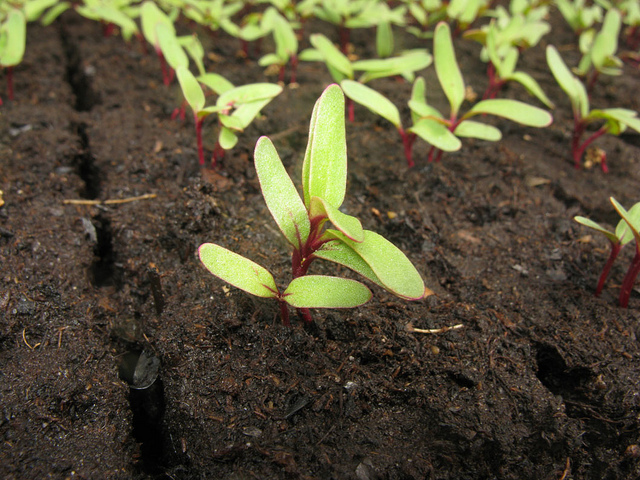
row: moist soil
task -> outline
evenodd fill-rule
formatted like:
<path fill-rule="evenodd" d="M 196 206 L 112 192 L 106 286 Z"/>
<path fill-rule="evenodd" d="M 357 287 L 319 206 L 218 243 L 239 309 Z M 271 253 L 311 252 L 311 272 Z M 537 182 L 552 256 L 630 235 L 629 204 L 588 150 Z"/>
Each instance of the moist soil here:
<path fill-rule="evenodd" d="M 399 246 L 413 262 L 434 294 L 418 302 L 405 302 L 372 285 L 374 300 L 357 309 L 313 311 L 314 323 L 308 326 L 294 314 L 291 327 L 282 326 L 276 302 L 256 299 L 219 281 L 205 270 L 194 254 L 201 242 L 216 242 L 268 267 L 282 286 L 290 280 L 290 253 L 264 205 L 252 161 L 252 149 L 259 135 L 270 135 L 292 177 L 298 183 L 312 105 L 331 79 L 322 64 L 300 64 L 298 88 L 286 88 L 216 167 L 199 168 L 192 119 L 171 120 L 171 112 L 182 101 L 178 85 L 163 86 L 158 59 L 136 43 L 103 36 L 100 25 L 68 12 L 52 27 L 29 26 L 26 58 L 14 71 L 16 100 L 7 102 L 5 84 L 0 85 L 0 186 L 4 203 L 0 210 L 0 439 L 1 478 L 440 479 L 629 479 L 640 477 L 640 295 L 636 286 L 627 310 L 616 305 L 619 289 L 635 247 L 624 248 L 599 299 L 594 296 L 595 283 L 608 254 L 608 241 L 571 220 L 578 213 L 612 226 L 617 220 L 609 196 L 628 206 L 638 201 L 640 170 L 638 136 L 602 137 L 596 144 L 608 153 L 610 174 L 595 166 L 575 171 L 570 158 L 571 118 L 569 104 L 546 69 L 543 44 L 523 54 L 520 69 L 532 73 L 557 104 L 554 125 L 541 131 L 486 117 L 505 133 L 501 143 L 464 140 L 461 152 L 444 155 L 440 163 L 427 163 L 427 144 L 416 142 L 414 168 L 407 168 L 399 135 L 389 124 L 357 106 L 355 122 L 347 124 L 349 170 L 345 210 Z M 237 57 L 238 42 L 203 32 L 208 67 L 238 84 L 274 80 L 251 58 Z M 626 67 L 625 76 L 601 78 L 591 100 L 594 106 L 639 109 L 638 72 Z M 480 93 L 487 83 L 477 44 L 457 39 L 456 48 L 467 84 Z M 574 35 L 555 19 L 553 33 L 544 40 L 556 44 L 569 64 L 577 64 Z M 386 78 L 373 85 L 399 105 L 406 105 L 411 84 Z M 356 31 L 352 37 L 356 54 L 373 56 L 371 32 Z M 430 99 L 440 108 L 446 105 L 431 68 L 425 71 Z M 213 151 L 216 122 L 205 122 L 205 148 Z M 533 102 L 520 87 L 512 86 L 501 95 Z M 337 273 L 333 265 L 315 264 L 314 272 Z M 125 371 L 138 360 L 140 375 L 133 379 Z M 402 38 L 400 47 L 421 46 L 417 40 Z M 420 334 L 410 328 L 443 330 Z"/>

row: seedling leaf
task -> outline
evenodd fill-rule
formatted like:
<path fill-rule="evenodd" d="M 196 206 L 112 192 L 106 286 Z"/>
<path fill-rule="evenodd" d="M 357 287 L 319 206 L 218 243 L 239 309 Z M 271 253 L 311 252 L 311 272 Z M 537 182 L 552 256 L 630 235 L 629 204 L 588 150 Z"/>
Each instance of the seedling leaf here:
<path fill-rule="evenodd" d="M 312 115 L 308 142 L 303 165 L 303 188 L 305 205 L 309 208 L 311 196 L 317 196 L 337 208 L 342 204 L 346 190 L 347 156 L 344 107 L 344 94 L 338 85 L 334 84 L 327 87 L 314 106 Z"/>
<path fill-rule="evenodd" d="M 255 166 L 265 201 L 270 212 L 285 237 L 295 248 L 300 249 L 309 236 L 310 224 L 306 209 L 273 144 L 269 138 L 263 136 L 258 141 L 255 148 L 254 156 Z"/>
<path fill-rule="evenodd" d="M 458 137 L 475 138 L 490 141 L 499 141 L 502 137 L 501 131 L 494 126 L 470 120 L 465 120 L 457 126 L 453 133 Z"/>
<path fill-rule="evenodd" d="M 176 74 L 185 99 L 196 115 L 204 108 L 206 101 L 205 96 L 200 85 L 194 75 L 184 66 L 181 66 L 176 69 Z"/>
<path fill-rule="evenodd" d="M 456 60 L 455 53 L 448 24 L 444 22 L 440 22 L 436 27 L 434 35 L 434 61 L 437 76 L 451 107 L 451 113 L 453 117 L 456 117 L 465 96 L 465 87 L 463 78 Z"/>
<path fill-rule="evenodd" d="M 364 230 L 364 239 L 361 243 L 353 241 L 340 232 L 332 229 L 327 230 L 327 234 L 341 241 L 352 249 L 368 264 L 385 288 L 396 295 L 404 299 L 415 300 L 423 298 L 425 294 L 425 287 L 420 275 L 410 261 L 397 247 L 380 235 L 375 232 Z"/>
<path fill-rule="evenodd" d="M 506 99 L 491 99 L 481 101 L 476 104 L 465 114 L 463 118 L 468 118 L 474 115 L 483 114 L 489 114 L 505 118 L 524 125 L 534 127 L 545 127 L 552 123 L 553 119 L 550 113 L 537 107 L 516 100 Z"/>
<path fill-rule="evenodd" d="M 459 150 L 461 147 L 461 141 L 443 124 L 435 120 L 429 119 L 422 119 L 413 125 L 408 131 L 414 133 L 430 144 L 441 150 L 450 152 Z"/>
<path fill-rule="evenodd" d="M 201 261 L 210 273 L 230 284 L 253 295 L 265 298 L 277 298 L 278 290 L 273 277 L 265 268 L 246 258 L 222 247 L 218 245 L 210 243 L 205 243 L 199 247 L 198 253 Z"/>
<path fill-rule="evenodd" d="M 364 240 L 364 232 L 360 220 L 355 217 L 349 215 L 342 212 L 337 208 L 320 198 L 313 196 L 311 200 L 309 215 L 311 218 L 320 217 L 327 217 L 337 229 L 353 241 L 360 242 Z"/>
<path fill-rule="evenodd" d="M 397 128 L 401 128 L 401 123 L 399 111 L 393 103 L 377 91 L 359 82 L 351 80 L 343 80 L 340 84 L 345 94 L 354 101 L 364 106 L 371 111 L 379 115 L 387 120 Z"/>
<path fill-rule="evenodd" d="M 306 275 L 292 280 L 282 296 L 285 302 L 297 308 L 351 308 L 359 306 L 369 301 L 372 296 L 371 291 L 363 284 L 357 281 L 338 277 L 314 275 Z"/>

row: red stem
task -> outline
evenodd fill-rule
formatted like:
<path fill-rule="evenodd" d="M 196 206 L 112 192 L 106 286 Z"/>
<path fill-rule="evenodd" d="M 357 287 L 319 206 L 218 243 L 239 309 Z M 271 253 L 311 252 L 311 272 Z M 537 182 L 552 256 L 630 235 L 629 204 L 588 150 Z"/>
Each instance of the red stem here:
<path fill-rule="evenodd" d="M 339 29 L 340 45 L 341 52 L 346 55 L 347 55 L 348 45 L 350 38 L 350 29 L 346 27 L 342 24 Z"/>
<path fill-rule="evenodd" d="M 572 150 L 575 169 L 580 169 L 581 165 L 582 157 L 586 148 L 595 140 L 604 134 L 608 132 L 608 127 L 605 125 L 591 135 L 581 144 L 580 143 L 581 138 L 586 128 L 586 124 L 574 112 L 574 130 L 572 138 Z M 605 164 L 602 171 L 609 171 Z"/>
<path fill-rule="evenodd" d="M 295 54 L 290 57 L 291 69 L 290 84 L 294 84 L 297 83 L 297 72 L 298 58 Z"/>
<path fill-rule="evenodd" d="M 347 98 L 347 100 L 348 118 L 350 122 L 354 122 L 355 115 L 354 112 L 354 102 L 351 98 Z"/>
<path fill-rule="evenodd" d="M 597 297 L 600 295 L 604 287 L 604 285 L 609 274 L 613 264 L 619 253 L 622 247 L 622 244 L 618 242 L 618 243 L 611 242 L 611 249 L 609 257 L 603 268 L 596 288 L 595 295 Z"/>
<path fill-rule="evenodd" d="M 7 74 L 7 80 L 8 96 L 9 100 L 13 101 L 14 100 L 13 79 L 13 66 L 9 66 L 6 70 Z"/>
<path fill-rule="evenodd" d="M 412 149 L 416 138 L 416 134 L 412 133 L 408 133 L 403 130 L 402 127 L 399 127 L 398 130 L 401 136 L 403 143 L 405 157 L 407 161 L 408 167 L 409 168 L 413 167 L 415 164 L 412 157 Z"/>
<path fill-rule="evenodd" d="M 619 298 L 619 305 L 624 308 L 628 308 L 629 299 L 636 279 L 640 271 L 640 245 L 636 244 L 636 255 L 635 255 L 631 265 L 626 274 L 622 283 Z"/>
<path fill-rule="evenodd" d="M 280 308 L 282 323 L 286 326 L 290 326 L 289 313 L 288 307 L 286 302 L 284 300 L 280 299 L 279 300 Z"/>
<path fill-rule="evenodd" d="M 204 118 L 199 118 L 194 112 L 194 118 L 195 126 L 197 141 L 198 154 L 199 162 L 200 166 L 203 166 L 205 162 L 204 159 L 204 155 L 202 135 L 202 126 Z"/>

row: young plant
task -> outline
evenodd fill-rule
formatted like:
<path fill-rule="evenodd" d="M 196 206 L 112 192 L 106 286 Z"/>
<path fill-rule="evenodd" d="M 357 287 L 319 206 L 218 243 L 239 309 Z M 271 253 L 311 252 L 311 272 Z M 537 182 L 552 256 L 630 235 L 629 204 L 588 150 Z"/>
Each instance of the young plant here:
<path fill-rule="evenodd" d="M 174 44 L 171 40 L 176 37 L 176 32 L 172 19 L 157 6 L 155 2 L 148 0 L 142 4 L 140 11 L 141 24 L 144 37 L 153 47 L 160 61 L 162 72 L 164 85 L 168 86 L 173 79 L 174 71 L 171 67 L 167 68 L 165 53 L 162 48 L 161 42 L 166 43 L 168 34 L 171 38 L 169 40 L 171 47 L 164 48 L 171 48 L 171 51 L 179 55 L 173 48 Z"/>
<path fill-rule="evenodd" d="M 577 35 L 593 26 L 593 25 L 602 21 L 602 7 L 595 3 L 590 6 L 586 4 L 586 0 L 554 0 L 554 3 L 566 21 Z"/>
<path fill-rule="evenodd" d="M 193 111 L 197 142 L 199 162 L 201 166 L 205 164 L 202 134 L 202 126 L 206 117 L 213 114 L 217 114 L 220 127 L 217 143 L 213 154 L 212 165 L 224 157 L 224 152 L 234 147 L 238 140 L 237 135 L 246 129 L 266 105 L 282 91 L 282 86 L 266 83 L 249 84 L 235 88 L 230 82 L 218 75 L 210 73 L 196 78 L 184 65 L 177 68 L 178 80 L 185 98 Z M 206 85 L 219 95 L 214 106 L 205 107 L 206 99 L 200 83 Z"/>
<path fill-rule="evenodd" d="M 271 140 L 261 136 L 256 145 L 254 159 L 259 182 L 268 208 L 283 235 L 292 248 L 292 280 L 284 290 L 279 289 L 272 275 L 266 269 L 250 260 L 215 244 L 205 243 L 199 247 L 199 259 L 213 275 L 253 295 L 278 300 L 283 324 L 290 325 L 288 305 L 296 307 L 306 323 L 312 321 L 309 308 L 349 308 L 361 305 L 372 297 L 368 287 L 357 281 L 338 277 L 307 274 L 310 267 L 317 259 L 324 259 L 345 266 L 399 297 L 408 300 L 418 300 L 425 296 L 425 286 L 417 270 L 400 250 L 377 233 L 363 229 L 359 219 L 340 211 L 346 192 L 347 159 L 343 93 L 337 85 L 330 85 L 315 104 L 311 118 L 309 138 L 302 169 L 302 182 L 303 194 L 301 198 L 285 169 Z M 324 229 L 329 221 L 334 228 Z"/>
<path fill-rule="evenodd" d="M 575 169 L 580 169 L 583 155 L 586 148 L 595 140 L 606 133 L 618 135 L 629 127 L 640 132 L 640 121 L 637 117 L 637 112 L 628 109 L 614 108 L 590 110 L 588 95 L 584 84 L 575 76 L 571 72 L 554 46 L 548 45 L 546 51 L 547 62 L 553 75 L 560 86 L 569 98 L 572 107 L 574 122 L 571 146 Z M 597 122 L 604 122 L 598 130 L 588 136 L 586 140 L 581 140 L 590 125 Z M 604 173 L 608 172 L 606 161 L 606 155 L 602 157 L 601 167 Z"/>
<path fill-rule="evenodd" d="M 456 34 L 468 30 L 472 23 L 483 14 L 483 12 L 490 6 L 490 0 L 451 0 L 448 4 L 446 9 L 447 17 L 451 23 L 456 23 Z"/>
<path fill-rule="evenodd" d="M 638 230 L 640 229 L 640 203 L 636 203 L 628 212 L 611 196 L 610 200 L 622 218 L 618 223 L 614 231 L 611 231 L 591 220 L 581 216 L 574 217 L 574 220 L 583 225 L 604 234 L 610 243 L 610 253 L 599 278 L 595 292 L 595 296 L 600 296 L 607 278 L 616 259 L 623 246 L 636 238 L 636 255 L 626 275 L 621 288 L 619 300 L 620 306 L 627 307 L 632 288 L 640 270 L 640 255 Z"/>
<path fill-rule="evenodd" d="M 304 50 L 300 55 L 300 60 L 311 61 L 321 61 L 325 63 L 331 75 L 336 83 L 340 83 L 346 79 L 354 80 L 356 70 L 363 72 L 357 81 L 363 84 L 375 79 L 400 75 L 409 81 L 413 81 L 415 72 L 424 69 L 432 63 L 432 56 L 425 49 L 410 50 L 404 52 L 398 56 L 381 59 L 371 59 L 352 62 L 325 36 L 321 34 L 314 34 L 309 38 L 313 48 Z M 348 104 L 348 116 L 350 121 L 354 121 L 354 110 L 353 103 L 350 98 Z"/>
<path fill-rule="evenodd" d="M 410 17 L 409 25 L 404 29 L 409 33 L 421 39 L 433 38 L 433 32 L 428 28 L 438 22 L 446 19 L 446 15 L 447 4 L 440 0 L 403 0 L 403 3 L 407 6 Z"/>
<path fill-rule="evenodd" d="M 273 34 L 275 45 L 275 52 L 264 56 L 258 61 L 259 65 L 264 67 L 276 64 L 279 68 L 278 82 L 283 84 L 285 79 L 285 67 L 290 62 L 291 68 L 290 84 L 296 84 L 298 42 L 296 34 L 290 22 L 273 7 L 269 7 L 265 12 L 265 21 L 270 27 Z"/>
<path fill-rule="evenodd" d="M 434 38 L 434 61 L 437 78 L 450 104 L 450 113 L 447 118 L 426 101 L 426 88 L 422 87 L 413 93 L 409 105 L 415 122 L 409 130 L 432 145 L 428 155 L 428 161 L 439 161 L 444 151 L 455 151 L 461 148 L 460 137 L 468 137 L 491 141 L 499 141 L 502 135 L 499 129 L 470 119 L 475 116 L 488 114 L 504 118 L 530 127 L 546 127 L 554 120 L 549 113 L 541 109 L 519 101 L 508 99 L 488 99 L 480 101 L 465 113 L 460 116 L 460 109 L 465 98 L 465 84 L 457 62 L 448 24 L 440 22 L 435 29 Z"/>
<path fill-rule="evenodd" d="M 601 74 L 617 76 L 622 74 L 622 60 L 616 56 L 618 45 L 618 37 L 620 33 L 622 20 L 620 12 L 617 9 L 613 8 L 608 10 L 604 18 L 601 30 L 597 33 L 592 29 L 587 30 L 581 34 L 579 41 L 580 50 L 583 55 L 579 64 L 576 70 L 578 76 L 586 78 L 586 88 L 588 93 L 591 92 L 599 75 Z"/>
<path fill-rule="evenodd" d="M 639 273 L 640 273 L 640 203 L 635 204 L 629 211 L 626 211 L 623 206 L 618 203 L 612 196 L 611 201 L 618 213 L 627 224 L 632 233 L 635 240 L 636 251 L 631 264 L 623 280 L 619 296 L 619 305 L 624 308 L 627 308 L 630 296 Z"/>
<path fill-rule="evenodd" d="M 14 100 L 13 81 L 13 68 L 21 62 L 24 55 L 26 44 L 26 19 L 24 13 L 20 10 L 16 8 L 12 8 L 8 12 L 6 16 L 0 25 L 0 68 L 6 69 L 8 99 Z M 0 98 L 0 106 L 3 101 Z"/>

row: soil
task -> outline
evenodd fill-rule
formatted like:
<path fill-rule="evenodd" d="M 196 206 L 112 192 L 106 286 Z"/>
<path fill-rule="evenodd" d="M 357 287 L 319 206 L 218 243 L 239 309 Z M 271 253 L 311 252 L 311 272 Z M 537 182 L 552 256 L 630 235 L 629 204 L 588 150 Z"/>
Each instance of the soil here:
<path fill-rule="evenodd" d="M 571 116 L 568 104 L 543 62 L 545 41 L 557 45 L 569 63 L 578 63 L 574 36 L 559 19 L 541 45 L 522 54 L 521 69 L 532 73 L 557 104 L 554 125 L 541 131 L 489 118 L 505 135 L 499 144 L 466 140 L 460 153 L 446 154 L 440 163 L 427 163 L 427 144 L 416 142 L 414 168 L 407 169 L 399 136 L 389 124 L 356 106 L 356 121 L 347 125 L 350 172 L 345 210 L 399 246 L 415 264 L 434 295 L 417 302 L 405 302 L 372 285 L 374 300 L 357 309 L 316 311 L 309 327 L 294 315 L 291 328 L 282 327 L 275 302 L 257 300 L 212 277 L 196 259 L 195 250 L 202 242 L 213 241 L 267 266 L 283 286 L 289 281 L 289 251 L 266 210 L 252 163 L 252 150 L 259 135 L 270 135 L 293 178 L 298 182 L 312 105 L 331 79 L 322 64 L 300 64 L 298 88 L 286 88 L 215 168 L 199 169 L 192 120 L 175 121 L 169 117 L 182 98 L 177 86 L 163 87 L 158 60 L 135 43 L 103 35 L 99 25 L 68 12 L 52 27 L 29 26 L 26 58 L 14 71 L 16 101 L 6 101 L 6 84 L 0 85 L 0 187 L 4 204 L 0 209 L 0 405 L 0 477 L 5 478 L 192 478 L 513 479 L 631 479 L 640 477 L 640 296 L 636 286 L 627 310 L 616 305 L 620 284 L 634 253 L 632 245 L 623 250 L 599 299 L 592 293 L 608 252 L 608 242 L 571 220 L 578 213 L 609 225 L 617 221 L 609 195 L 628 207 L 637 201 L 640 172 L 638 135 L 604 136 L 596 144 L 608 153 L 610 174 L 596 167 L 574 170 L 570 157 Z M 254 60 L 236 57 L 237 42 L 201 33 L 208 53 L 207 66 L 237 84 L 270 80 Z M 638 72 L 626 67 L 625 76 L 601 78 L 592 99 L 593 106 L 640 109 Z M 480 93 L 487 84 L 477 44 L 457 39 L 456 48 L 467 84 Z M 399 105 L 406 105 L 411 84 L 387 78 L 373 85 Z M 431 68 L 425 71 L 430 99 L 441 108 L 446 104 Z M 371 32 L 355 31 L 355 52 L 372 56 Z M 129 378 L 124 370 L 140 357 L 148 378 Z M 214 149 L 215 123 L 205 123 L 206 148 Z M 536 102 L 512 85 L 501 95 Z M 435 334 L 413 332 L 410 327 L 445 330 Z M 334 266 L 317 264 L 315 272 L 336 272 Z M 407 37 L 402 46 L 420 45 Z"/>

